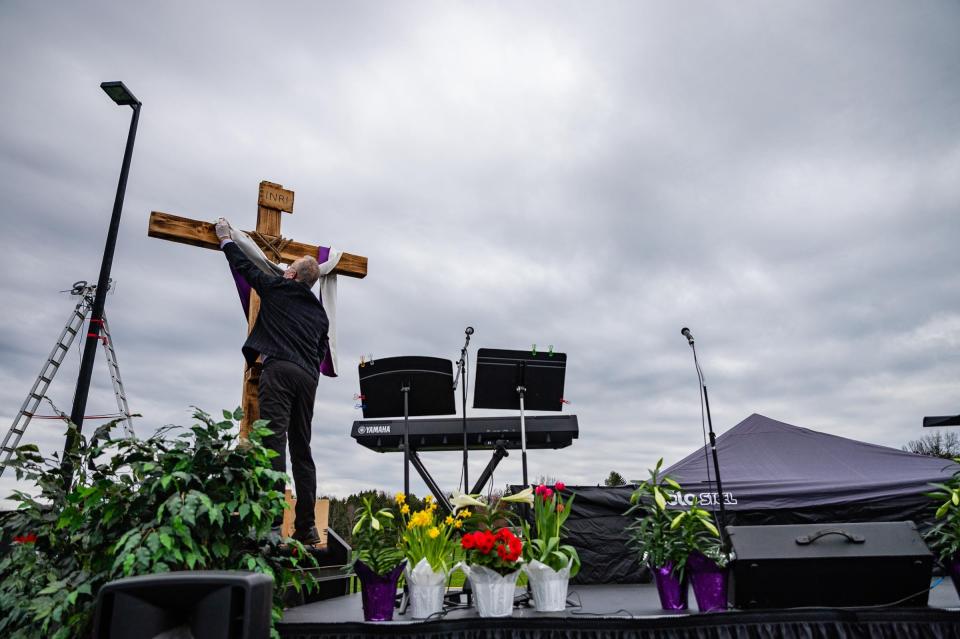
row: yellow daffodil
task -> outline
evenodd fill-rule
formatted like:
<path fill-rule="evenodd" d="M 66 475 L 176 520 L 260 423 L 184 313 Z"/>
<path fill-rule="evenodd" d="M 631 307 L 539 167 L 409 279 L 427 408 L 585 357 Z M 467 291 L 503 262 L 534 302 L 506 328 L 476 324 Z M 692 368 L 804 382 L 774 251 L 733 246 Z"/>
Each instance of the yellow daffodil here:
<path fill-rule="evenodd" d="M 450 525 L 454 523 L 454 521 L 455 521 L 453 517 L 448 515 L 445 519 L 444 522 L 446 525 Z"/>
<path fill-rule="evenodd" d="M 433 497 L 432 495 L 427 495 L 424 497 L 424 501 L 426 504 L 430 504 L 432 503 L 434 498 Z"/>
<path fill-rule="evenodd" d="M 395 500 L 397 504 L 401 504 L 405 503 L 406 497 L 404 493 L 402 492 L 397 492 L 395 495 Z"/>
<path fill-rule="evenodd" d="M 410 508 L 408 504 L 404 503 L 401 507 L 400 511 L 401 511 L 402 514 L 407 514 L 410 512 Z"/>
<path fill-rule="evenodd" d="M 472 516 L 472 512 L 468 509 L 463 509 L 458 512 L 457 515 L 458 518 L 466 519 Z"/>
<path fill-rule="evenodd" d="M 412 527 L 425 527 L 431 525 L 433 521 L 432 515 L 427 510 L 422 510 L 414 513 L 409 520 Z"/>
<path fill-rule="evenodd" d="M 456 520 L 453 525 L 455 529 L 461 529 L 463 525 L 463 522 L 460 520 Z"/>
<path fill-rule="evenodd" d="M 440 530 L 435 526 L 428 531 L 428 536 L 432 539 L 433 539 L 437 538 L 440 534 Z"/>

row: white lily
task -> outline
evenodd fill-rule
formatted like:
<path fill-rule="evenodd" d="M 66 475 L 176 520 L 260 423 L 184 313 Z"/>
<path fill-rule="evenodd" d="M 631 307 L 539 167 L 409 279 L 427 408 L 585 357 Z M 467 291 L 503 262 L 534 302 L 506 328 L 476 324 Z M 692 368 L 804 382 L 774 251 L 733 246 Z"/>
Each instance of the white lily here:
<path fill-rule="evenodd" d="M 452 496 L 450 502 L 456 511 L 467 507 L 474 507 L 485 508 L 488 506 L 481 500 L 479 495 L 472 495 L 455 491 Z"/>
<path fill-rule="evenodd" d="M 514 503 L 526 503 L 530 505 L 534 504 L 534 499 L 533 488 L 529 486 L 519 492 L 511 495 L 506 495 L 500 498 L 502 501 Z"/>

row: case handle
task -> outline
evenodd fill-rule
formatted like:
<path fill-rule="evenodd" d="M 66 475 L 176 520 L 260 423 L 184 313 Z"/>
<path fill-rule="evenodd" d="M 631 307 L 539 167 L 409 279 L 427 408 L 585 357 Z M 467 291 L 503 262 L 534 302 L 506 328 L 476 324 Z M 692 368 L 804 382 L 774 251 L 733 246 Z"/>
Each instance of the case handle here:
<path fill-rule="evenodd" d="M 825 536 L 835 534 L 843 536 L 851 543 L 864 543 L 865 539 L 862 535 L 854 534 L 848 532 L 842 529 L 827 529 L 821 530 L 813 535 L 802 535 L 797 537 L 795 541 L 799 545 L 808 545 Z"/>

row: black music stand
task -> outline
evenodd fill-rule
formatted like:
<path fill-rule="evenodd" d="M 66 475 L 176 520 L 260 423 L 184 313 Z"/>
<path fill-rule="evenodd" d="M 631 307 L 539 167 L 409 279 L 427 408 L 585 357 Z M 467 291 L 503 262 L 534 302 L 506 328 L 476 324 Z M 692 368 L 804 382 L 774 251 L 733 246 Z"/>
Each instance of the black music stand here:
<path fill-rule="evenodd" d="M 525 410 L 562 411 L 566 357 L 564 353 L 486 349 L 479 349 L 477 353 L 477 370 L 474 394 L 474 408 L 511 409 L 520 411 L 523 486 L 529 486 L 526 447 Z"/>
<path fill-rule="evenodd" d="M 409 416 L 430 416 L 456 414 L 455 395 L 453 388 L 452 361 L 434 357 L 406 356 L 381 359 L 360 365 L 358 369 L 364 418 L 404 417 L 404 494 L 409 496 L 409 476 L 410 450 L 408 420 Z"/>

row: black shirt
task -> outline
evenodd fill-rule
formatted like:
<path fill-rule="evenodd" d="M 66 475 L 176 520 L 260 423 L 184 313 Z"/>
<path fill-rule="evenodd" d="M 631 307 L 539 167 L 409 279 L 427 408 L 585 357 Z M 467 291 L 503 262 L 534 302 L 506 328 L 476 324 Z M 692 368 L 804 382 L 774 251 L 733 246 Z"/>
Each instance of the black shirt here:
<path fill-rule="evenodd" d="M 250 261 L 235 243 L 231 242 L 223 246 L 224 253 L 231 266 L 239 273 L 261 297 L 261 305 L 255 324 L 242 349 L 247 362 L 252 365 L 260 355 L 289 361 L 299 366 L 315 377 L 319 377 L 319 368 L 325 352 L 329 322 L 321 302 L 304 283 L 263 272 Z"/>

